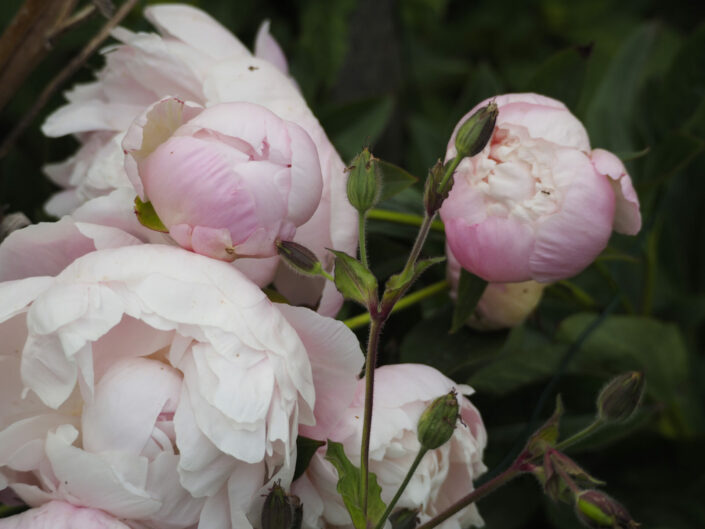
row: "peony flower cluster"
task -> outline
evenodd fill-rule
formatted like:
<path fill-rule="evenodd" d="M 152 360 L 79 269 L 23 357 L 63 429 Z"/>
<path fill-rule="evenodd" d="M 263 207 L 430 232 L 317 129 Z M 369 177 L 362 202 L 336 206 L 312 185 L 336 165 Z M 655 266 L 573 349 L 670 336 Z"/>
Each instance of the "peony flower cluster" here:
<path fill-rule="evenodd" d="M 160 218 L 177 229 L 169 230 L 171 237 L 141 236 L 151 242 L 179 244 L 194 251 L 221 258 L 243 256 L 232 264 L 262 286 L 272 283 L 290 302 L 315 307 L 324 315 L 335 315 L 343 302 L 333 285 L 316 278 L 299 278 L 274 256 L 270 242 L 275 237 L 290 238 L 312 250 L 329 272 L 334 262 L 326 247 L 354 254 L 357 241 L 357 213 L 347 201 L 345 166 L 287 72 L 287 61 L 265 22 L 257 35 L 254 56 L 224 27 L 202 11 L 188 5 L 168 4 L 147 7 L 144 14 L 160 33 L 135 33 L 119 27 L 112 34 L 121 44 L 105 49 L 106 66 L 98 73 L 96 82 L 76 86 L 66 94 L 68 103 L 49 116 L 41 128 L 51 138 L 72 134 L 82 143 L 75 156 L 44 168 L 50 179 L 65 189 L 49 200 L 45 210 L 56 216 L 72 214 L 84 203 L 98 197 L 110 197 L 112 211 L 122 211 L 129 215 L 135 196 L 140 195 L 157 179 L 141 173 L 134 157 L 125 160 L 123 148 L 138 153 L 164 143 L 184 146 L 188 134 L 191 151 L 175 151 L 181 163 L 187 155 L 192 163 L 212 163 L 210 173 L 196 180 L 208 180 L 212 190 L 216 181 L 228 180 L 228 193 L 237 195 L 238 213 L 224 209 L 215 196 L 204 197 L 186 219 L 173 213 L 180 205 L 178 195 L 193 193 L 194 184 L 181 176 L 168 205 L 162 204 Z M 178 127 L 165 131 L 153 122 L 149 135 L 155 145 L 141 145 L 142 128 L 149 123 L 145 115 L 150 107 L 169 96 L 188 103 L 189 108 L 210 107 L 224 103 L 249 103 L 249 115 L 243 114 L 242 107 L 222 106 L 200 117 L 200 131 L 178 132 L 179 139 L 166 140 Z M 244 138 L 212 121 L 220 119 L 221 123 L 261 121 L 259 131 L 249 131 Z M 291 142 L 314 143 L 319 167 L 313 167 L 315 155 L 308 150 L 293 149 L 297 158 L 289 169 Z M 267 162 L 277 165 L 283 170 L 254 185 Z M 168 169 L 167 161 L 156 153 L 144 171 Z M 218 210 L 220 219 L 212 225 L 201 218 L 198 210 Z M 266 198 L 269 211 L 253 214 L 250 207 Z M 225 169 L 232 161 L 251 155 L 254 162 Z M 284 121 L 273 127 L 271 117 L 264 116 L 265 108 Z M 209 149 L 193 147 L 196 139 L 208 144 Z M 142 116 L 126 136 L 133 120 Z"/>
<path fill-rule="evenodd" d="M 46 167 L 47 175 L 64 188 L 45 207 L 62 219 L 13 231 L 0 245 L 0 500 L 27 503 L 29 511 L 0 521 L 0 528 L 194 529 L 259 528 L 264 498 L 275 484 L 301 499 L 305 528 L 352 527 L 352 520 L 336 487 L 339 475 L 321 447 L 296 481 L 298 437 L 339 442 L 352 462 L 360 458 L 366 387 L 359 375 L 365 361 L 357 337 L 335 316 L 343 301 L 332 280 L 299 277 L 278 261 L 277 244 L 290 240 L 311 249 L 329 273 L 334 265 L 330 248 L 357 255 L 357 214 L 346 198 L 344 165 L 289 75 L 285 57 L 264 23 L 258 34 L 254 56 L 222 26 L 200 10 L 185 5 L 157 5 L 145 10 L 159 34 L 114 30 L 120 43 L 105 51 L 106 63 L 95 82 L 75 87 L 67 94 L 68 103 L 49 117 L 42 128 L 48 136 L 75 135 L 82 145 L 72 159 Z M 462 160 L 454 176 L 454 188 L 440 211 L 446 226 L 451 287 L 456 289 L 461 266 L 491 282 L 469 324 L 486 330 L 517 325 L 537 306 L 544 283 L 578 273 L 603 249 L 612 230 L 635 234 L 641 223 L 638 200 L 622 162 L 605 150 L 591 150 L 584 128 L 560 102 L 532 94 L 498 96 L 499 116 L 491 141 L 478 156 Z M 474 391 L 425 365 L 402 364 L 376 368 L 369 468 L 376 476 L 386 503 L 394 497 L 419 451 L 418 420 L 432 400 L 457 390 L 461 418 L 448 442 L 426 453 L 395 508 L 415 509 L 424 523 L 473 490 L 474 480 L 486 470 L 482 460 L 488 437 L 479 413 L 467 398 Z M 484 524 L 475 505 L 469 505 L 438 526 L 453 529 Z M 262 287 L 271 286 L 289 302 L 274 303 Z M 446 159 L 457 154 L 451 137 Z"/>

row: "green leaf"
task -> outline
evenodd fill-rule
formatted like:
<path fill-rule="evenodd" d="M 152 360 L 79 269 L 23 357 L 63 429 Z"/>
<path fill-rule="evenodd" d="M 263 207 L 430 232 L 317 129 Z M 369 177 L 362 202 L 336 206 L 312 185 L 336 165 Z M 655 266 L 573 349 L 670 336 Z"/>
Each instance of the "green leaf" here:
<path fill-rule="evenodd" d="M 144 202 L 137 196 L 134 201 L 135 205 L 135 212 L 140 223 L 150 229 L 161 232 L 167 233 L 170 231 L 164 225 L 156 213 L 151 202 Z"/>
<path fill-rule="evenodd" d="M 362 507 L 363 501 L 361 487 L 362 476 L 360 469 L 352 464 L 345 454 L 342 444 L 329 440 L 325 458 L 333 464 L 338 473 L 337 491 L 341 496 L 354 524 L 355 529 L 367 529 L 368 525 L 375 526 L 377 522 L 385 512 L 386 506 L 381 498 L 381 488 L 378 483 L 375 474 L 369 472 L 368 488 L 367 517 L 364 516 Z"/>
<path fill-rule="evenodd" d="M 348 50 L 348 30 L 350 15 L 355 8 L 356 4 L 355 0 L 340 0 L 333 2 L 321 2 L 314 0 L 307 0 L 300 11 L 300 57 L 305 57 L 305 65 L 315 79 L 320 79 L 326 87 L 333 86 Z"/>
<path fill-rule="evenodd" d="M 571 47 L 557 53 L 541 64 L 527 84 L 525 91 L 534 92 L 558 99 L 563 102 L 571 109 L 575 109 L 579 101 L 590 56 L 590 50 L 582 47 Z"/>
<path fill-rule="evenodd" d="M 510 333 L 510 337 L 505 346 L 493 362 L 475 372 L 468 382 L 479 392 L 503 395 L 519 389 L 525 386 L 548 378 L 555 372 L 566 349 L 565 345 L 552 343 L 549 339 L 540 333 L 524 326 L 520 326 L 513 329 Z"/>
<path fill-rule="evenodd" d="M 487 286 L 488 282 L 470 273 L 463 269 L 461 270 L 455 307 L 452 320 L 451 333 L 455 332 L 463 326 L 467 320 L 473 313 L 484 291 Z"/>
<path fill-rule="evenodd" d="M 325 124 L 331 123 L 332 127 L 327 129 L 332 141 L 344 160 L 351 160 L 363 147 L 372 145 L 379 137 L 386 127 L 392 115 L 394 107 L 394 99 L 391 95 L 353 102 L 339 107 L 334 110 L 328 110 L 327 115 L 322 116 L 321 121 Z"/>
<path fill-rule="evenodd" d="M 383 201 L 391 198 L 405 189 L 411 186 L 418 181 L 418 178 L 401 168 L 389 162 L 382 160 L 378 160 L 378 166 L 381 171 L 382 179 L 382 190 L 379 201 Z"/>
<path fill-rule="evenodd" d="M 334 281 L 337 289 L 345 298 L 358 302 L 368 309 L 371 304 L 376 304 L 378 293 L 378 285 L 377 280 L 373 274 L 359 261 L 343 252 L 329 249 L 335 256 Z"/>
<path fill-rule="evenodd" d="M 645 24 L 632 33 L 625 41 L 611 62 L 586 112 L 585 122 L 593 145 L 616 151 L 627 152 L 634 151 L 643 146 L 635 145 L 631 128 L 636 107 L 637 96 L 656 36 L 656 27 L 652 24 Z"/>
<path fill-rule="evenodd" d="M 295 480 L 303 474 L 307 468 L 313 456 L 320 447 L 326 444 L 326 442 L 309 438 L 299 435 L 296 440 L 297 448 L 297 456 L 294 476 L 292 480 Z"/>
<path fill-rule="evenodd" d="M 667 435 L 689 435 L 703 426 L 702 411 L 698 405 L 690 379 L 690 362 L 681 333 L 677 326 L 646 317 L 620 315 L 608 317 L 585 341 L 570 368 L 574 372 L 590 372 L 604 374 L 611 374 L 633 369 L 641 369 L 645 372 L 647 393 L 665 406 L 661 424 L 662 432 Z M 572 316 L 563 321 L 558 330 L 557 339 L 566 342 L 573 342 L 597 316 L 583 313 Z"/>
<path fill-rule="evenodd" d="M 382 301 L 383 305 L 395 302 L 403 293 L 407 289 L 419 278 L 422 273 L 432 266 L 445 261 L 446 257 L 435 257 L 417 261 L 410 271 L 393 275 L 388 279 L 385 285 L 385 289 Z"/>

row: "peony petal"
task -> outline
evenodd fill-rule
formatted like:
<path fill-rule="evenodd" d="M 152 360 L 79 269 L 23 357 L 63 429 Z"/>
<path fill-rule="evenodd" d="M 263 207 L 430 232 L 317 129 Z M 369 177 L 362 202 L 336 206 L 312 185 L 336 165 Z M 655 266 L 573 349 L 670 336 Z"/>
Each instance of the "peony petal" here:
<path fill-rule="evenodd" d="M 529 261 L 530 274 L 525 277 L 509 280 L 516 281 L 531 278 L 541 282 L 549 282 L 576 275 L 592 262 L 606 246 L 611 233 L 615 204 L 614 194 L 607 179 L 596 173 L 586 155 L 580 152 L 571 150 L 562 150 L 557 153 L 554 170 L 555 174 L 570 173 L 573 180 L 570 186 L 565 192 L 561 212 L 546 217 L 538 223 L 536 231 L 536 244 Z"/>
<path fill-rule="evenodd" d="M 254 53 L 257 58 L 265 60 L 271 63 L 280 70 L 283 74 L 288 75 L 288 63 L 285 55 L 278 43 L 273 37 L 270 32 L 270 20 L 264 20 L 258 29 L 255 41 Z"/>
<path fill-rule="evenodd" d="M 140 358 L 132 358 L 117 362 L 103 376 L 96 386 L 94 400 L 85 406 L 82 415 L 83 449 L 91 452 L 118 451 L 140 455 L 150 439 L 158 418 L 163 409 L 168 406 L 175 410 L 178 402 L 181 384 L 181 375 L 176 370 L 157 361 Z M 119 400 L 114 397 L 120 395 Z"/>
<path fill-rule="evenodd" d="M 488 281 L 497 282 L 524 281 L 532 278 L 528 264 L 534 248 L 534 235 L 530 227 L 518 220 L 510 218 L 490 217 L 478 224 L 470 225 L 463 219 L 452 219 L 446 220 L 447 243 L 464 268 Z M 512 248 L 512 258 L 508 259 L 504 248 Z"/>
<path fill-rule="evenodd" d="M 177 4 L 151 6 L 145 9 L 145 17 L 165 36 L 176 38 L 206 54 L 214 59 L 220 60 L 230 57 L 250 55 L 249 51 L 225 28 L 205 12 L 188 5 Z"/>
<path fill-rule="evenodd" d="M 364 363 L 364 359 L 357 337 L 341 322 L 323 317 L 308 309 L 280 304 L 279 309 L 290 324 L 294 327 L 305 346 L 312 366 L 313 381 L 316 391 L 316 401 L 314 412 L 317 424 L 313 427 L 301 427 L 300 432 L 307 437 L 318 439 L 326 439 L 329 431 L 340 418 L 341 414 L 351 403 L 357 387 L 357 377 Z"/>
<path fill-rule="evenodd" d="M 0 520 L 0 529 L 129 529 L 129 527 L 101 510 L 74 506 L 66 502 L 52 501 L 40 507 L 31 509 L 21 514 Z"/>
<path fill-rule="evenodd" d="M 614 221 L 614 231 L 628 235 L 635 235 L 640 231 L 642 222 L 638 197 L 624 166 L 619 158 L 610 152 L 602 149 L 594 149 L 591 154 L 591 160 L 597 172 L 608 177 L 615 193 L 616 201 L 616 207 Z"/>

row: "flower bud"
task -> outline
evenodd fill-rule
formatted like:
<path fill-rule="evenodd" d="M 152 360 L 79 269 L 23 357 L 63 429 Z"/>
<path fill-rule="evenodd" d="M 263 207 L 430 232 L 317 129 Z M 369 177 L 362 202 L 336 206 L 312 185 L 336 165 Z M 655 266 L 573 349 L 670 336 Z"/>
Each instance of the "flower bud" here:
<path fill-rule="evenodd" d="M 597 401 L 598 415 L 600 419 L 611 422 L 622 421 L 626 420 L 635 412 L 639 405 L 645 390 L 645 379 L 643 373 L 638 371 L 632 371 L 618 376 L 613 379 L 603 388 L 598 397 Z"/>
<path fill-rule="evenodd" d="M 426 409 L 421 416 L 418 423 L 418 439 L 424 449 L 431 450 L 435 449 L 441 446 L 449 440 L 453 434 L 459 414 L 459 406 L 455 390 L 451 390 L 448 394 L 442 396 L 435 399 Z"/>
<path fill-rule="evenodd" d="M 337 289 L 345 298 L 356 301 L 369 309 L 377 306 L 378 298 L 378 285 L 376 277 L 361 263 L 357 260 L 343 252 L 329 249 L 335 256 L 334 281 Z"/>
<path fill-rule="evenodd" d="M 278 253 L 284 262 L 294 270 L 302 274 L 314 277 L 320 275 L 323 270 L 322 265 L 314 253 L 303 245 L 290 241 L 278 241 L 276 245 Z"/>
<path fill-rule="evenodd" d="M 301 527 L 303 512 L 302 504 L 297 496 L 287 494 L 279 483 L 275 483 L 266 498 L 263 507 L 261 517 L 261 525 L 263 529 L 298 529 Z"/>
<path fill-rule="evenodd" d="M 429 216 L 433 215 L 441 206 L 443 202 L 448 196 L 452 188 L 453 182 L 452 177 L 444 187 L 446 189 L 441 189 L 442 180 L 445 174 L 444 164 L 439 159 L 436 164 L 431 168 L 425 184 L 424 197 L 424 206 Z"/>
<path fill-rule="evenodd" d="M 587 527 L 593 529 L 603 529 L 607 528 L 616 529 L 635 529 L 640 525 L 632 519 L 628 511 L 619 503 L 604 493 L 594 489 L 580 491 L 576 496 L 575 510 L 577 518 Z"/>
<path fill-rule="evenodd" d="M 498 105 L 493 101 L 486 106 L 481 108 L 467 119 L 460 127 L 455 139 L 455 146 L 457 150 L 457 156 L 461 158 L 474 156 L 483 150 L 492 136 L 497 118 L 498 114 Z"/>
<path fill-rule="evenodd" d="M 348 168 L 349 172 L 347 183 L 347 194 L 349 202 L 361 213 L 363 214 L 375 205 L 379 197 L 381 189 L 381 179 L 379 174 L 377 161 L 367 148 L 364 148 L 362 152 L 355 157 L 350 167 Z"/>

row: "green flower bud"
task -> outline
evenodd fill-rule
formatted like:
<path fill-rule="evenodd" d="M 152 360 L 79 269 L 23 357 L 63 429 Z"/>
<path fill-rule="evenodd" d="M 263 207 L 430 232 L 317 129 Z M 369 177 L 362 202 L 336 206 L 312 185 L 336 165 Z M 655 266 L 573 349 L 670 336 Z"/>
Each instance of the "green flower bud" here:
<path fill-rule="evenodd" d="M 612 422 L 623 421 L 628 419 L 637 409 L 643 396 L 645 388 L 645 378 L 642 372 L 636 371 L 632 371 L 618 376 L 611 380 L 603 389 L 600 393 L 597 400 L 598 415 L 601 420 Z"/>
<path fill-rule="evenodd" d="M 629 513 L 621 504 L 602 492 L 594 489 L 580 491 L 576 496 L 575 511 L 578 518 L 585 526 L 591 529 L 635 529 L 641 525 L 634 521 Z"/>
<path fill-rule="evenodd" d="M 448 196 L 452 188 L 453 182 L 451 178 L 445 188 L 441 189 L 442 180 L 445 174 L 445 167 L 439 159 L 436 164 L 430 169 L 425 185 L 424 196 L 424 206 L 429 216 L 433 215 L 441 206 L 443 202 Z"/>
<path fill-rule="evenodd" d="M 364 265 L 354 258 L 340 251 L 329 249 L 335 256 L 334 280 L 336 287 L 341 294 L 346 298 L 357 302 L 369 309 L 377 307 L 378 299 L 378 286 L 377 279 Z"/>
<path fill-rule="evenodd" d="M 418 423 L 418 439 L 423 448 L 430 450 L 440 447 L 450 439 L 455 429 L 457 420 L 459 416 L 459 406 L 455 389 L 447 394 L 437 398 L 428 406 L 421 416 Z"/>
<path fill-rule="evenodd" d="M 278 241 L 276 245 L 278 253 L 282 260 L 295 271 L 308 276 L 319 276 L 323 270 L 322 266 L 315 254 L 303 245 L 290 241 Z"/>
<path fill-rule="evenodd" d="M 362 214 L 369 210 L 377 203 L 381 190 L 381 180 L 377 160 L 366 147 L 362 152 L 355 157 L 350 167 L 348 168 L 349 174 L 347 182 L 347 194 L 349 202 Z"/>
<path fill-rule="evenodd" d="M 498 108 L 495 102 L 490 102 L 488 105 L 480 109 L 468 118 L 459 128 L 456 136 L 455 143 L 459 158 L 473 156 L 481 152 L 490 140 L 493 132 L 498 114 Z"/>
<path fill-rule="evenodd" d="M 263 529 L 300 529 L 302 523 L 303 509 L 301 502 L 297 496 L 287 494 L 279 483 L 275 483 L 266 498 L 263 507 L 261 517 L 261 524 Z"/>

